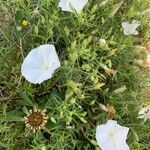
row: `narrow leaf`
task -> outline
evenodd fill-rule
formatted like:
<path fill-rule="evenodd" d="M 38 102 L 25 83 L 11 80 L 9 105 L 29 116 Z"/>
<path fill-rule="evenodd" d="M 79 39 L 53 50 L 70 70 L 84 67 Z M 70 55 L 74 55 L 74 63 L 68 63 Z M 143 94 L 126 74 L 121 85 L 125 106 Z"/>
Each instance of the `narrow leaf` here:
<path fill-rule="evenodd" d="M 124 0 L 121 1 L 121 2 L 113 6 L 113 11 L 110 13 L 109 18 L 115 17 L 114 16 L 118 11 L 124 2 Z"/>

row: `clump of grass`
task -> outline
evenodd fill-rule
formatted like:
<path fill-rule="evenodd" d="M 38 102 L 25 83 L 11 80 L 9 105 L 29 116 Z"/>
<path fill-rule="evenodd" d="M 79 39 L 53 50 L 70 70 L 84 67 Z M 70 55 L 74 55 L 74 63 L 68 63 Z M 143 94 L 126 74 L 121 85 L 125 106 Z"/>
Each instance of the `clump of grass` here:
<path fill-rule="evenodd" d="M 47 0 L 39 1 L 13 0 L 11 1 L 0 1 L 1 18 L 0 21 L 0 39 L 1 43 L 0 48 L 0 103 L 1 120 L 0 125 L 0 149 L 16 149 L 20 150 L 29 149 L 35 150 L 39 149 L 66 150 L 79 150 L 88 149 L 90 150 L 98 148 L 95 139 L 95 131 L 96 125 L 103 123 L 110 118 L 108 114 L 102 110 L 101 104 L 107 105 L 109 103 L 115 108 L 116 113 L 113 117 L 121 124 L 130 128 L 128 142 L 131 150 L 146 150 L 150 149 L 149 141 L 149 122 L 142 123 L 142 120 L 137 119 L 138 112 L 141 106 L 148 105 L 150 100 L 149 93 L 149 72 L 138 67 L 135 63 L 135 59 L 140 59 L 141 55 L 133 48 L 140 43 L 137 42 L 142 38 L 140 45 L 144 45 L 150 38 L 149 29 L 149 16 L 144 17 L 138 14 L 146 9 L 150 5 L 148 0 L 118 1 L 109 1 L 89 0 L 88 4 L 80 15 L 71 13 L 63 12 L 57 8 L 58 1 L 53 0 L 49 1 Z M 21 76 L 20 67 L 24 58 L 31 49 L 43 43 L 54 43 L 61 60 L 62 66 L 55 74 L 52 79 L 47 81 L 40 85 L 33 85 L 29 83 Z M 34 133 L 25 128 L 25 124 L 22 121 L 26 111 L 34 107 L 41 109 L 47 109 L 49 119 L 44 130 Z M 136 20 L 141 22 L 139 37 L 125 36 L 121 29 L 121 22 L 128 20 Z M 109 76 L 104 70 L 102 65 L 106 65 L 117 71 L 117 75 Z M 98 41 L 102 38 L 107 40 L 107 46 L 101 46 Z M 126 90 L 120 93 L 114 91 L 126 85 Z M 28 24 L 22 24 L 23 20 L 28 20 Z"/>

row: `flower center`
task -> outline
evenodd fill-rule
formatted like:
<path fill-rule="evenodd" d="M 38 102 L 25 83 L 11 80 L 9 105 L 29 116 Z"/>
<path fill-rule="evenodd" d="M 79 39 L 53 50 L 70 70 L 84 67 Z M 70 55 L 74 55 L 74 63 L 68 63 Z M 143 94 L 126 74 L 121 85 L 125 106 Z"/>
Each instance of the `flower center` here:
<path fill-rule="evenodd" d="M 42 115 L 38 112 L 31 112 L 33 113 L 29 115 L 31 116 L 28 117 L 28 122 L 31 126 L 36 127 L 40 126 L 43 122 L 43 120 L 44 120 Z"/>
<path fill-rule="evenodd" d="M 43 70 L 48 70 L 49 69 L 49 65 L 48 64 L 44 64 L 42 67 Z"/>
<path fill-rule="evenodd" d="M 114 140 L 115 138 L 115 133 L 111 132 L 110 133 L 109 135 L 111 140 Z"/>
<path fill-rule="evenodd" d="M 24 120 L 26 125 L 29 129 L 33 130 L 33 132 L 40 130 L 44 127 L 47 122 L 48 118 L 49 117 L 45 114 L 46 110 L 43 110 L 43 111 L 39 109 L 34 108 L 34 109 L 29 111 L 27 116 L 23 118 L 25 119 L 22 120 Z"/>

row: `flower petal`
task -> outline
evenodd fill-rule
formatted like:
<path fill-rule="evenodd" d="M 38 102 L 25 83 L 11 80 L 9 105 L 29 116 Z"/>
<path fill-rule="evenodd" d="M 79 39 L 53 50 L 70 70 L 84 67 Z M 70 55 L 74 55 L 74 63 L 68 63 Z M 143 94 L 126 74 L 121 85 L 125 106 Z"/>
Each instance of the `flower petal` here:
<path fill-rule="evenodd" d="M 53 71 L 49 70 L 50 71 L 46 71 L 40 75 L 37 81 L 38 84 L 40 84 L 44 81 L 50 79 L 52 77 Z"/>
<path fill-rule="evenodd" d="M 72 7 L 79 13 L 82 11 L 83 7 L 87 4 L 88 0 L 60 0 L 58 7 L 61 7 L 63 11 L 73 12 L 72 8 L 70 7 Z"/>
<path fill-rule="evenodd" d="M 133 20 L 132 22 L 132 26 L 135 30 L 139 25 L 140 27 L 140 22 L 136 20 Z"/>
<path fill-rule="evenodd" d="M 132 35 L 138 35 L 138 31 L 137 30 L 133 30 L 132 33 Z"/>
<path fill-rule="evenodd" d="M 122 150 L 120 149 L 116 149 L 116 144 L 114 142 L 110 141 L 106 142 L 104 143 L 106 144 L 101 145 L 102 150 Z"/>
<path fill-rule="evenodd" d="M 123 142 L 118 141 L 120 142 L 116 143 L 116 150 L 125 150 L 129 150 L 129 147 L 127 143 Z M 122 149 L 120 149 L 120 148 L 121 148 Z"/>
<path fill-rule="evenodd" d="M 131 34 L 130 30 L 128 30 L 124 29 L 124 35 L 130 35 Z"/>
<path fill-rule="evenodd" d="M 128 29 L 130 24 L 127 22 L 122 22 L 122 26 L 124 29 Z"/>
<path fill-rule="evenodd" d="M 35 49 L 34 49 L 30 52 L 29 53 L 24 60 L 22 65 L 21 68 L 21 72 L 25 79 L 32 83 L 37 84 L 39 84 L 46 80 L 51 78 L 55 70 L 60 67 L 60 62 L 55 49 L 54 45 L 46 44 L 44 45 L 42 45 Z"/>
<path fill-rule="evenodd" d="M 59 2 L 58 8 L 59 6 L 62 10 L 63 11 L 72 12 L 72 9 L 66 4 L 68 3 L 62 0 Z"/>
<path fill-rule="evenodd" d="M 115 129 L 117 125 L 117 121 L 113 120 L 108 120 L 106 124 L 109 130 L 112 129 L 110 130 L 114 130 Z"/>
<path fill-rule="evenodd" d="M 39 78 L 43 73 L 40 69 L 30 69 L 32 70 L 27 70 L 23 72 L 23 75 L 27 81 L 28 81 L 35 84 L 39 83 L 40 85 L 41 81 L 38 80 Z"/>
<path fill-rule="evenodd" d="M 28 65 L 28 63 L 33 63 L 33 65 L 37 66 L 35 65 L 40 66 L 41 62 L 39 62 L 38 49 L 36 48 L 31 51 L 29 53 L 24 60 L 23 65 L 22 63 L 22 68 L 23 70 L 25 66 L 25 69 Z M 26 66 L 26 64 L 27 64 L 27 65 Z"/>
<path fill-rule="evenodd" d="M 99 125 L 98 127 L 97 125 L 96 132 L 96 139 L 99 146 L 106 142 L 108 139 L 108 127 L 107 129 L 105 125 Z"/>
<path fill-rule="evenodd" d="M 46 45 L 41 45 L 38 49 L 38 53 L 39 57 L 43 62 L 46 66 L 47 63 L 49 66 L 50 67 L 54 70 L 60 67 L 60 62 L 54 46 L 55 45 L 48 44 L 44 44 Z"/>
<path fill-rule="evenodd" d="M 121 141 L 126 142 L 128 131 L 129 133 L 129 128 L 125 127 L 123 127 L 117 124 L 117 128 L 116 135 L 119 141 Z"/>

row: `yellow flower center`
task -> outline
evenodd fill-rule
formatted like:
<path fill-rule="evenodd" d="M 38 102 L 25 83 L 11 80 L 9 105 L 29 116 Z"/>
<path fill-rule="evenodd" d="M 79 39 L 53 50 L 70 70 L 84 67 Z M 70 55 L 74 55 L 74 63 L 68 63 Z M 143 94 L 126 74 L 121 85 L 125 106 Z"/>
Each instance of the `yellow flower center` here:
<path fill-rule="evenodd" d="M 42 70 L 48 70 L 49 69 L 49 65 L 48 64 L 44 64 L 42 68 L 44 69 Z"/>
<path fill-rule="evenodd" d="M 115 133 L 112 132 L 108 135 L 110 135 L 110 139 L 113 140 L 115 139 Z"/>

